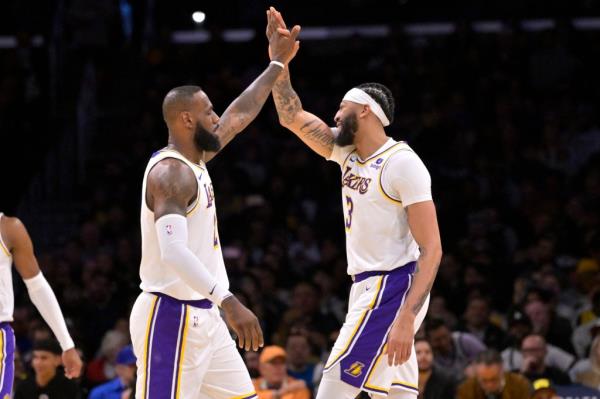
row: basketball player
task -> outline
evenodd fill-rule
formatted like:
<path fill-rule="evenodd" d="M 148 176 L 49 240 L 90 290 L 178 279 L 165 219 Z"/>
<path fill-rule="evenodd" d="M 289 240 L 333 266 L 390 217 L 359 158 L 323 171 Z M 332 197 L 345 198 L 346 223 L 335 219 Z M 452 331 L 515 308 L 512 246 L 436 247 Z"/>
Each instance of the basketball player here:
<path fill-rule="evenodd" d="M 35 256 L 31 239 L 23 223 L 17 217 L 8 217 L 0 213 L 0 399 L 10 398 L 14 377 L 14 364 L 15 340 L 14 333 L 9 323 L 13 320 L 14 301 L 12 277 L 12 267 L 13 261 L 18 272 L 23 279 L 32 302 L 51 329 L 59 342 L 62 350 L 62 360 L 66 375 L 69 379 L 79 377 L 82 367 L 82 363 L 68 330 L 56 297 L 47 281 L 40 270 Z"/>
<path fill-rule="evenodd" d="M 395 141 L 386 135 L 385 129 L 393 120 L 394 100 L 389 90 L 381 84 L 369 83 L 354 87 L 346 93 L 334 118 L 337 127 L 330 128 L 319 118 L 303 109 L 299 98 L 291 86 L 289 71 L 287 67 L 274 86 L 273 95 L 281 124 L 293 132 L 308 146 L 323 157 L 339 164 L 342 171 L 342 197 L 345 219 L 348 271 L 354 282 L 350 295 L 348 314 L 326 365 L 317 398 L 353 398 L 362 390 L 369 392 L 373 397 L 416 398 L 418 394 L 418 367 L 413 347 L 414 335 L 426 313 L 429 295 L 441 258 L 441 244 L 435 208 L 432 200 L 430 176 L 422 161 L 406 143 Z M 269 12 L 276 16 L 277 26 L 269 25 L 268 34 L 276 28 L 285 30 L 285 24 L 280 14 L 273 9 Z"/>
<path fill-rule="evenodd" d="M 230 292 L 218 235 L 215 199 L 212 182 L 205 163 L 255 118 L 267 99 L 277 78 L 299 48 L 296 39 L 300 29 L 297 25 L 285 36 L 278 33 L 271 35 L 272 63 L 218 118 L 206 93 L 196 86 L 183 86 L 172 89 L 164 98 L 162 111 L 169 133 L 168 147 L 154 154 L 147 165 L 143 182 L 141 214 L 142 256 L 140 271 L 142 292 L 133 307 L 130 319 L 132 339 L 138 365 L 136 399 L 233 399 L 256 398 L 252 380 L 216 307 L 221 307 L 229 324 L 237 335 L 240 348 L 256 350 L 263 345 L 263 337 L 257 318 Z"/>

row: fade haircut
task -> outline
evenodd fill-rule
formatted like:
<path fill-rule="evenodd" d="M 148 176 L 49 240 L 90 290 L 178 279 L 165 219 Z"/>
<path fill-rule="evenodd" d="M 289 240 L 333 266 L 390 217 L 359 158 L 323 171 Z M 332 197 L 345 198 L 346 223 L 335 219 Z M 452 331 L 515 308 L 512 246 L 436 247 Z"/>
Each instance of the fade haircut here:
<path fill-rule="evenodd" d="M 190 105 L 193 99 L 193 96 L 198 92 L 202 90 L 199 86 L 189 85 L 175 87 L 167 93 L 163 101 L 162 108 L 163 119 L 168 123 L 179 113 L 190 109 Z"/>

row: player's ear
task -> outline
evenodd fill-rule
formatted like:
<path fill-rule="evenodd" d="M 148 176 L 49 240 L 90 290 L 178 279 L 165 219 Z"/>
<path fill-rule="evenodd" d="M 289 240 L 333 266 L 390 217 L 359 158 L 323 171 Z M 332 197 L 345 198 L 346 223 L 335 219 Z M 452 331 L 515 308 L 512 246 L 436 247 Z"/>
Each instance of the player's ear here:
<path fill-rule="evenodd" d="M 193 128 L 194 126 L 194 124 L 192 118 L 191 113 L 187 111 L 185 111 L 180 114 L 180 116 L 181 120 L 185 127 L 189 128 Z"/>
<path fill-rule="evenodd" d="M 364 118 L 368 116 L 368 115 L 371 111 L 370 107 L 367 105 L 363 105 L 362 108 L 361 112 L 359 114 L 359 118 Z"/>

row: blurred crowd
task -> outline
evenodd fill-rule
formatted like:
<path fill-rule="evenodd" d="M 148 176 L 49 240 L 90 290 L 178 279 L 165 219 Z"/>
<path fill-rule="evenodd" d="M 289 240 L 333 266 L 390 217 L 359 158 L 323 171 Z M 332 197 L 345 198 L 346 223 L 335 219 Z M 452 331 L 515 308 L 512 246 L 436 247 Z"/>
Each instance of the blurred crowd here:
<path fill-rule="evenodd" d="M 387 131 L 391 137 L 407 141 L 422 158 L 431 173 L 444 250 L 427 317 L 416 344 L 420 375 L 420 398 L 530 398 L 551 398 L 562 389 L 589 389 L 600 397 L 600 268 L 600 51 L 597 45 L 600 33 L 576 31 L 561 23 L 554 31 L 475 34 L 465 25 L 449 36 L 411 37 L 395 31 L 388 38 L 339 41 L 306 41 L 291 66 L 292 82 L 306 109 L 330 122 L 345 91 L 360 83 L 375 81 L 388 85 L 396 97 L 396 121 Z M 83 42 L 85 36 L 74 34 L 66 55 L 64 111 L 73 112 L 81 69 L 91 70 L 96 81 L 94 130 L 84 180 L 77 189 L 77 229 L 65 233 L 60 228 L 36 248 L 41 267 L 55 291 L 87 366 L 71 397 L 85 397 L 95 387 L 108 382 L 125 398 L 133 382 L 128 320 L 130 308 L 138 294 L 140 249 L 139 212 L 143 171 L 152 152 L 166 145 L 167 132 L 159 109 L 163 97 L 171 87 L 191 83 L 201 85 L 219 113 L 267 66 L 266 41 L 262 36 L 241 44 L 214 41 L 193 45 L 173 45 L 164 34 L 145 50 L 122 34 L 113 40 Z M 319 158 L 280 125 L 270 101 L 256 121 L 208 165 L 215 187 L 222 247 L 233 291 L 259 316 L 268 347 L 261 353 L 243 353 L 261 398 L 309 399 L 318 386 L 322 368 L 344 318 L 351 279 L 347 276 L 338 166 Z M 24 45 L 0 52 L 0 128 L 34 134 L 38 121 L 18 117 L 13 111 L 30 105 L 41 111 L 48 102 L 44 59 Z M 59 365 L 48 329 L 33 308 L 21 283 L 17 283 L 14 327 L 19 353 L 17 380 L 50 381 Z M 28 398 L 26 388 L 17 388 L 17 398 Z"/>

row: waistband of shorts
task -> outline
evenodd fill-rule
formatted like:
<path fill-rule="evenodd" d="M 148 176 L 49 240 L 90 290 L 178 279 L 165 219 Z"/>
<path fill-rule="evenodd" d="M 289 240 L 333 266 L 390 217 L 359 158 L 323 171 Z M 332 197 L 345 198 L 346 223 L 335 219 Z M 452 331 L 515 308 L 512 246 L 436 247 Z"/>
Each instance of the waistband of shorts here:
<path fill-rule="evenodd" d="M 194 300 L 181 300 L 160 292 L 150 292 L 150 294 L 157 296 L 164 299 L 177 302 L 177 303 L 189 305 L 196 308 L 205 309 L 211 309 L 214 303 L 208 299 Z"/>
<path fill-rule="evenodd" d="M 417 262 L 413 261 L 408 263 L 404 265 L 391 270 L 385 271 L 369 271 L 360 273 L 352 276 L 353 282 L 358 283 L 367 279 L 374 276 L 383 276 L 393 274 L 404 273 L 411 274 L 415 272 Z"/>
<path fill-rule="evenodd" d="M 0 328 L 9 327 L 11 327 L 11 323 L 8 321 L 3 321 L 1 322 L 0 323 Z"/>

